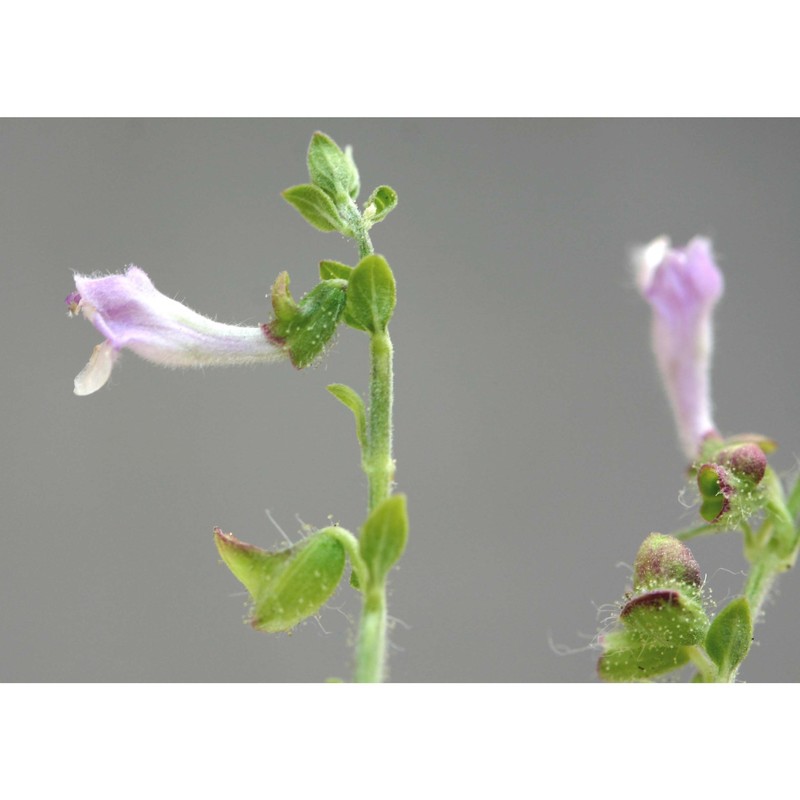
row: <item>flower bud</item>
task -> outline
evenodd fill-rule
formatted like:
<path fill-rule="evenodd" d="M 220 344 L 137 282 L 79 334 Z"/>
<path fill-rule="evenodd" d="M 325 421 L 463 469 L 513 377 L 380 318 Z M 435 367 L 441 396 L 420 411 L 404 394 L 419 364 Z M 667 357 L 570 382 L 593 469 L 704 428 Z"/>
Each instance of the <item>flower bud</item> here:
<path fill-rule="evenodd" d="M 699 589 L 702 583 L 700 569 L 689 548 L 674 537 L 652 532 L 639 548 L 634 564 L 634 590 L 638 591 L 658 585 L 665 586 L 673 583 Z"/>
<path fill-rule="evenodd" d="M 726 448 L 719 453 L 716 460 L 720 463 L 727 464 L 737 476 L 750 480 L 757 485 L 763 479 L 767 465 L 767 460 L 763 451 L 757 444 L 750 442 L 731 448 Z"/>

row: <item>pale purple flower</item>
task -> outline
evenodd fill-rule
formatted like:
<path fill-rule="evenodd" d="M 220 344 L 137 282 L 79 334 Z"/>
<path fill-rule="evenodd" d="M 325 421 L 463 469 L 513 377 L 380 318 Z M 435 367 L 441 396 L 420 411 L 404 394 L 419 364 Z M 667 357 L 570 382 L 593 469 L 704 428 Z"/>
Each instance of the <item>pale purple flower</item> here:
<path fill-rule="evenodd" d="M 652 342 L 654 352 L 672 408 L 684 453 L 691 459 L 695 458 L 705 437 L 716 432 L 711 413 L 710 384 L 710 361 L 713 347 L 712 312 L 723 291 L 723 276 L 714 261 L 710 240 L 697 236 L 683 248 L 672 249 L 667 237 L 661 237 L 634 253 L 637 287 L 653 309 Z"/>
<path fill-rule="evenodd" d="M 131 264 L 124 273 L 98 277 L 75 274 L 76 290 L 65 299 L 71 315 L 82 313 L 106 339 L 96 346 L 87 365 L 75 379 L 74 390 L 78 396 L 94 393 L 107 382 L 122 349 L 127 348 L 143 358 L 157 364 L 174 367 L 202 367 L 212 365 L 229 365 L 281 360 L 289 356 L 268 339 L 263 328 L 223 324 L 203 316 L 157 290 L 144 271 Z"/>

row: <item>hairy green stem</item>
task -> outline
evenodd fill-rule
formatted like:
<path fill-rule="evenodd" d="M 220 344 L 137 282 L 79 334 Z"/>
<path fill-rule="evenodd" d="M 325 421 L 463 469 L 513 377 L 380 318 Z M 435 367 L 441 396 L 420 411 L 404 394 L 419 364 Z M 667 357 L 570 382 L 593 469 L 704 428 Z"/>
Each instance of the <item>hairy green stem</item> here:
<path fill-rule="evenodd" d="M 366 443 L 362 452 L 362 465 L 368 481 L 368 513 L 372 512 L 383 500 L 390 496 L 394 473 L 394 463 L 392 455 L 393 357 L 393 347 L 387 330 L 371 333 L 370 346 L 371 363 Z M 362 683 L 382 682 L 385 676 L 387 615 L 385 582 L 374 584 L 364 565 L 363 573 L 356 571 L 364 598 L 356 648 L 356 681 Z M 367 228 L 354 201 L 350 200 L 343 212 L 354 234 L 361 260 L 374 252 Z"/>
<path fill-rule="evenodd" d="M 370 513 L 390 495 L 394 472 L 394 463 L 392 455 L 393 350 L 388 331 L 372 334 L 370 348 L 371 360 L 370 399 L 367 428 L 367 444 L 363 457 L 363 467 L 368 480 Z M 363 588 L 365 594 L 356 653 L 356 682 L 381 682 L 384 678 L 386 654 L 386 591 L 384 582 L 376 585 L 369 581 Z"/>
<path fill-rule="evenodd" d="M 369 484 L 369 511 L 371 512 L 391 494 L 391 488 L 394 475 L 394 462 L 392 456 L 393 359 L 393 346 L 387 330 L 372 334 L 370 344 L 371 364 L 370 401 L 368 421 L 368 442 L 364 460 L 364 468 Z"/>
<path fill-rule="evenodd" d="M 361 259 L 375 252 L 374 251 L 367 228 L 355 202 L 351 198 L 347 198 L 347 202 L 345 206 L 340 206 L 340 212 L 342 216 L 347 222 L 351 229 L 359 249 L 359 258 Z"/>
<path fill-rule="evenodd" d="M 383 681 L 385 676 L 386 628 L 387 618 L 385 585 L 370 587 L 365 594 L 356 653 L 356 683 L 378 683 Z"/>

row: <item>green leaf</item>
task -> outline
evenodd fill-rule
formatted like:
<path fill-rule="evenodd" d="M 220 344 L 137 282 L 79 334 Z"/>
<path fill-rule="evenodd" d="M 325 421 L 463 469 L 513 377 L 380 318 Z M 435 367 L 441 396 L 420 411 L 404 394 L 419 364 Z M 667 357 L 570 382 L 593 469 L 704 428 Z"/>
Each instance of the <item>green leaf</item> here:
<path fill-rule="evenodd" d="M 286 348 L 295 367 L 303 368 L 313 363 L 324 351 L 335 334 L 346 304 L 346 292 L 344 282 L 337 279 L 321 282 L 297 304 L 295 313 L 287 319 L 277 316 L 265 328 L 268 337 Z M 275 306 L 275 287 L 273 287 L 273 306 Z M 288 275 L 285 288 L 288 293 Z"/>
<path fill-rule="evenodd" d="M 320 262 L 320 276 L 322 280 L 337 279 L 349 280 L 354 268 L 336 261 L 328 260 L 324 260 Z"/>
<path fill-rule="evenodd" d="M 309 184 L 304 184 L 288 188 L 282 192 L 282 196 L 313 226 L 322 232 L 337 231 L 344 233 L 349 233 L 349 229 L 341 219 L 333 201 L 320 187 Z"/>
<path fill-rule="evenodd" d="M 400 558 L 405 548 L 408 534 L 408 524 L 406 498 L 402 493 L 388 498 L 378 505 L 369 516 L 362 530 L 360 541 L 360 551 L 368 569 L 370 579 L 374 584 L 381 585 L 389 571 Z"/>
<path fill-rule="evenodd" d="M 360 178 L 358 170 L 353 157 L 353 146 L 347 145 L 344 150 L 345 158 L 347 161 L 350 168 L 348 189 L 350 196 L 353 200 L 356 200 L 360 191 Z"/>
<path fill-rule="evenodd" d="M 322 531 L 285 550 L 270 552 L 242 542 L 231 534 L 225 534 L 219 529 L 215 529 L 215 542 L 223 560 L 248 591 L 253 601 L 250 623 L 257 629 L 268 632 L 288 631 L 304 619 L 316 613 L 335 591 L 342 577 L 345 564 L 345 549 L 334 536 Z"/>
<path fill-rule="evenodd" d="M 651 646 L 641 641 L 635 634 L 621 630 L 607 634 L 603 637 L 604 653 L 598 661 L 598 674 L 603 680 L 618 682 L 631 682 L 642 681 L 668 673 L 685 665 L 690 660 L 686 648 L 678 647 Z"/>
<path fill-rule="evenodd" d="M 373 254 L 365 257 L 352 272 L 348 283 L 346 312 L 348 325 L 374 333 L 384 331 L 391 317 L 396 303 L 396 286 L 391 268 L 382 256 Z"/>
<path fill-rule="evenodd" d="M 374 190 L 365 204 L 363 217 L 365 221 L 369 226 L 382 220 L 396 207 L 398 200 L 397 194 L 390 186 L 379 186 Z"/>
<path fill-rule="evenodd" d="M 359 185 L 359 175 L 351 154 L 342 151 L 336 143 L 324 133 L 316 132 L 310 142 L 307 159 L 309 174 L 311 181 L 330 197 L 338 203 L 345 201 L 349 198 L 357 196 Z"/>
<path fill-rule="evenodd" d="M 728 604 L 714 619 L 708 631 L 705 642 L 705 649 L 712 660 L 719 668 L 720 674 L 726 677 L 732 676 L 746 656 L 751 646 L 753 631 L 751 612 L 748 602 L 743 596 Z"/>
<path fill-rule="evenodd" d="M 357 437 L 360 445 L 363 451 L 366 446 L 367 435 L 366 428 L 366 417 L 365 406 L 363 400 L 357 392 L 350 387 L 342 384 L 332 384 L 327 386 L 327 390 L 343 404 L 352 411 L 355 419 Z"/>

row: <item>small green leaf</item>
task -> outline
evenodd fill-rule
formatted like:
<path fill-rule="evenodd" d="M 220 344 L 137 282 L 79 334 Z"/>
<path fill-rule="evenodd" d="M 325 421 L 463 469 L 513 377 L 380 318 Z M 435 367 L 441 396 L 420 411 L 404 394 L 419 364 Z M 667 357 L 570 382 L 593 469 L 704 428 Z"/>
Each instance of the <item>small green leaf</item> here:
<path fill-rule="evenodd" d="M 363 400 L 357 392 L 350 387 L 342 384 L 332 384 L 327 386 L 327 390 L 343 404 L 351 410 L 355 419 L 357 437 L 362 450 L 366 447 L 366 417 L 365 406 Z"/>
<path fill-rule="evenodd" d="M 408 534 L 408 520 L 405 494 L 398 494 L 388 498 L 375 508 L 368 518 L 362 530 L 360 541 L 360 551 L 368 569 L 371 581 L 379 585 L 383 583 L 387 574 L 400 558 L 405 548 Z"/>
<path fill-rule="evenodd" d="M 309 184 L 304 184 L 288 188 L 282 192 L 282 196 L 313 226 L 322 232 L 337 231 L 344 233 L 349 233 L 349 229 L 341 219 L 333 201 L 320 187 Z"/>
<path fill-rule="evenodd" d="M 751 646 L 753 632 L 752 619 L 749 604 L 743 596 L 728 604 L 714 619 L 708 631 L 705 642 L 705 648 L 709 656 L 719 668 L 721 675 L 728 677 L 732 675 L 746 656 Z"/>
<path fill-rule="evenodd" d="M 345 146 L 344 154 L 350 168 L 348 189 L 350 196 L 353 200 L 356 200 L 360 191 L 360 178 L 358 170 L 353 157 L 353 149 L 351 145 Z"/>
<path fill-rule="evenodd" d="M 316 185 L 332 199 L 339 203 L 357 195 L 359 184 L 359 175 L 351 154 L 342 151 L 332 139 L 323 133 L 317 131 L 312 137 L 309 147 L 307 160 L 309 173 L 312 183 Z"/>
<path fill-rule="evenodd" d="M 336 261 L 328 260 L 324 260 L 320 262 L 320 276 L 322 280 L 337 279 L 349 280 L 354 268 Z"/>
<path fill-rule="evenodd" d="M 337 279 L 322 282 L 301 299 L 294 314 L 287 319 L 276 317 L 264 328 L 270 339 L 288 349 L 293 365 L 298 368 L 303 368 L 313 363 L 324 351 L 335 334 L 346 304 L 346 292 L 344 282 Z M 273 290 L 273 306 L 275 303 L 275 295 Z"/>
<path fill-rule="evenodd" d="M 382 220 L 396 207 L 398 200 L 397 194 L 391 187 L 383 185 L 378 187 L 374 190 L 365 204 L 363 217 L 365 221 L 369 226 Z"/>
<path fill-rule="evenodd" d="M 214 529 L 215 541 L 222 559 L 248 591 L 253 601 L 251 624 L 259 630 L 270 632 L 288 631 L 304 619 L 316 613 L 335 591 L 341 579 L 345 564 L 345 549 L 334 536 L 322 531 L 285 550 L 270 552 L 242 542 L 231 534 L 225 534 L 219 529 Z"/>
<path fill-rule="evenodd" d="M 672 671 L 685 665 L 689 659 L 687 650 L 683 647 L 650 646 L 640 640 L 634 633 L 620 630 L 606 634 L 603 638 L 604 653 L 598 661 L 598 674 L 604 681 L 629 682 L 643 681 Z"/>
<path fill-rule="evenodd" d="M 365 257 L 353 271 L 350 277 L 347 291 L 346 320 L 351 326 L 374 333 L 384 331 L 391 317 L 396 303 L 396 287 L 394 277 L 390 267 L 382 256 L 373 254 Z"/>

